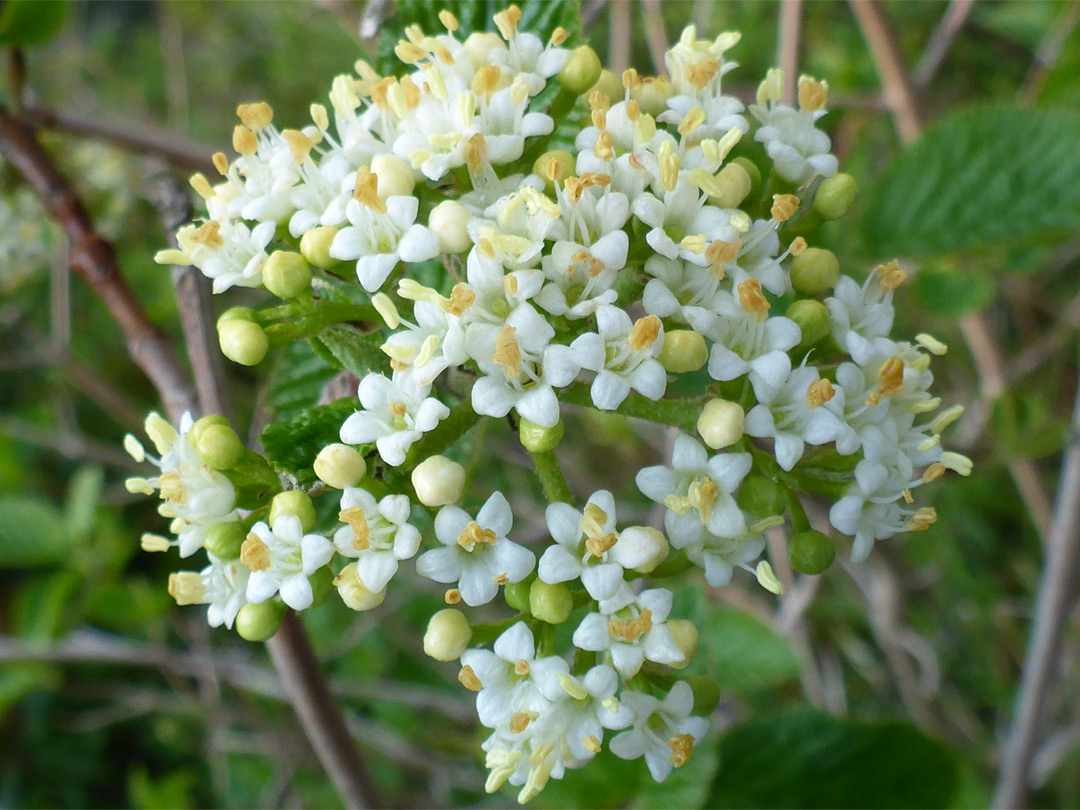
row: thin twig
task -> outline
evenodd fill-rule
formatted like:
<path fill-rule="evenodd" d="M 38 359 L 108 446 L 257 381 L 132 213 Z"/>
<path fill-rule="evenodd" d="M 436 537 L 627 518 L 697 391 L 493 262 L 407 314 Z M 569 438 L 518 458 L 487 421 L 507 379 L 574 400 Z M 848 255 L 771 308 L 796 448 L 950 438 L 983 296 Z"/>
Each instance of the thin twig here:
<path fill-rule="evenodd" d="M 95 440 L 77 433 L 41 427 L 25 421 L 6 416 L 0 418 L 0 435 L 5 435 L 17 441 L 50 450 L 68 459 L 86 458 L 124 470 L 139 470 L 142 466 L 136 464 L 133 459 L 113 444 Z"/>
<path fill-rule="evenodd" d="M 1026 76 L 1018 93 L 1017 103 L 1022 106 L 1029 106 L 1035 102 L 1043 88 L 1050 72 L 1060 56 L 1066 42 L 1080 23 L 1080 2 L 1065 3 L 1060 15 L 1038 47 L 1033 65 Z"/>
<path fill-rule="evenodd" d="M 622 72 L 628 68 L 630 63 L 631 35 L 631 21 L 629 0 L 610 0 L 609 7 L 609 66 L 616 76 L 621 76 Z"/>
<path fill-rule="evenodd" d="M 879 5 L 871 0 L 849 0 L 850 4 L 879 74 L 886 103 L 891 112 L 901 141 L 906 144 L 916 139 L 920 133 L 922 124 L 914 93 L 908 80 L 902 57 L 887 20 Z"/>
<path fill-rule="evenodd" d="M 34 128 L 0 107 L 0 151 L 38 196 L 43 206 L 63 228 L 70 243 L 72 268 L 104 302 L 124 334 L 130 356 L 151 380 L 158 391 L 169 414 L 176 421 L 195 404 L 194 392 L 186 373 L 166 336 L 153 324 L 119 269 L 112 246 L 99 236 L 73 189 L 38 142 Z"/>
<path fill-rule="evenodd" d="M 784 104 L 793 105 L 796 97 L 796 84 L 799 61 L 799 50 L 802 16 L 802 0 L 784 0 L 780 7 L 778 33 L 778 53 L 777 62 L 783 72 L 784 80 L 782 100 Z"/>
<path fill-rule="evenodd" d="M 646 30 L 646 37 L 654 67 L 657 75 L 662 75 L 666 73 L 666 67 L 665 56 L 668 49 L 668 42 L 660 0 L 643 0 L 644 18 Z"/>
<path fill-rule="evenodd" d="M 923 53 L 913 69 L 912 82 L 914 86 L 921 89 L 929 86 L 973 8 L 976 0 L 950 0 L 949 4 L 934 30 Z"/>

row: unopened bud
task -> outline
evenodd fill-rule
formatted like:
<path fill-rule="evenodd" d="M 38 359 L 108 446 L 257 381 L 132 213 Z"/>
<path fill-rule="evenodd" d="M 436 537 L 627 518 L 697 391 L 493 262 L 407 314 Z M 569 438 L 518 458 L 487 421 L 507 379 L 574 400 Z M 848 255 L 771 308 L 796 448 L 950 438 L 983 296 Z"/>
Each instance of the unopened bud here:
<path fill-rule="evenodd" d="M 326 270 L 337 264 L 337 260 L 330 256 L 330 247 L 338 232 L 338 228 L 331 226 L 318 226 L 306 232 L 301 239 L 300 246 L 301 255 L 312 265 L 321 269 Z"/>
<path fill-rule="evenodd" d="M 426 654 L 437 661 L 446 662 L 460 658 L 467 648 L 472 636 L 472 630 L 467 618 L 459 609 L 448 608 L 436 612 L 429 621 L 423 640 L 423 649 Z"/>
<path fill-rule="evenodd" d="M 644 574 L 650 573 L 667 558 L 670 550 L 667 539 L 663 533 L 654 528 L 646 526 L 632 526 L 624 529 L 619 533 L 617 542 L 608 552 L 610 559 L 619 564 L 622 568 Z"/>
<path fill-rule="evenodd" d="M 835 254 L 826 249 L 809 247 L 792 260 L 791 271 L 791 281 L 795 291 L 803 295 L 814 296 L 829 291 L 835 286 L 840 274 L 840 266 Z"/>
<path fill-rule="evenodd" d="M 688 330 L 673 330 L 665 333 L 663 345 L 658 359 L 666 371 L 673 373 L 683 373 L 696 371 L 704 366 L 708 359 L 708 350 L 703 336 L 696 332 Z"/>
<path fill-rule="evenodd" d="M 255 310 L 245 307 L 231 307 L 223 312 L 217 319 L 217 328 L 220 330 L 221 325 L 233 320 L 249 321 L 253 321 L 255 317 Z"/>
<path fill-rule="evenodd" d="M 223 323 L 218 321 L 218 335 L 220 347 L 223 355 L 234 362 L 246 366 L 254 366 L 263 360 L 269 348 L 269 341 L 263 329 L 257 324 L 249 320 L 232 319 Z"/>
<path fill-rule="evenodd" d="M 526 450 L 532 453 L 540 453 L 554 450 L 559 444 L 565 432 L 565 427 L 561 420 L 552 427 L 543 427 L 524 418 L 519 422 L 518 433 L 521 444 Z"/>
<path fill-rule="evenodd" d="M 196 449 L 201 460 L 214 470 L 226 470 L 235 467 L 240 461 L 244 452 L 243 444 L 233 429 L 228 424 L 212 424 L 207 426 L 200 432 L 196 445 Z"/>
<path fill-rule="evenodd" d="M 575 173 L 576 163 L 575 157 L 568 152 L 561 150 L 553 150 L 543 153 L 533 164 L 533 173 L 543 179 L 549 192 L 552 191 L 556 182 L 560 183 Z"/>
<path fill-rule="evenodd" d="M 602 65 L 595 51 L 587 45 L 582 45 L 572 51 L 570 58 L 557 78 L 563 88 L 574 95 L 582 95 L 591 89 L 599 81 L 602 70 Z"/>
<path fill-rule="evenodd" d="M 710 448 L 717 450 L 733 445 L 744 436 L 745 411 L 738 403 L 719 398 L 715 398 L 707 402 L 701 412 L 696 425 L 698 433 Z"/>
<path fill-rule="evenodd" d="M 263 268 L 263 283 L 267 290 L 282 299 L 291 299 L 310 289 L 312 276 L 310 265 L 300 253 L 279 250 L 272 253 L 266 261 Z"/>
<path fill-rule="evenodd" d="M 460 464 L 444 456 L 436 455 L 426 459 L 413 470 L 411 480 L 419 501 L 426 506 L 437 507 L 453 503 L 461 497 L 465 482 L 465 470 Z"/>
<path fill-rule="evenodd" d="M 536 618 L 550 624 L 560 624 L 568 619 L 573 609 L 573 598 L 568 587 L 564 584 L 548 584 L 537 578 L 532 584 L 529 593 L 529 606 L 531 614 Z"/>
<path fill-rule="evenodd" d="M 408 196 L 412 194 L 415 186 L 415 178 L 410 165 L 400 158 L 388 153 L 383 153 L 373 157 L 370 169 L 377 176 L 377 196 L 381 199 L 385 200 L 391 196 Z"/>
<path fill-rule="evenodd" d="M 792 536 L 789 546 L 789 557 L 792 568 L 799 573 L 813 575 L 820 574 L 830 567 L 835 557 L 835 548 L 831 539 L 822 533 L 814 530 L 806 530 Z"/>
<path fill-rule="evenodd" d="M 214 525 L 208 530 L 204 540 L 204 547 L 211 554 L 223 561 L 229 561 L 237 559 L 240 555 L 241 547 L 246 538 L 246 532 L 239 521 L 232 521 Z"/>
<path fill-rule="evenodd" d="M 271 502 L 269 517 L 269 522 L 272 527 L 278 517 L 286 514 L 295 516 L 299 519 L 303 532 L 309 532 L 314 528 L 316 521 L 316 514 L 310 497 L 301 490 L 288 490 L 275 496 Z"/>
<path fill-rule="evenodd" d="M 431 212 L 428 222 L 428 227 L 437 238 L 442 253 L 453 254 L 462 253 L 469 249 L 472 243 L 468 233 L 467 226 L 472 217 L 471 213 L 459 202 L 452 200 L 446 200 L 435 207 Z"/>
<path fill-rule="evenodd" d="M 474 70 L 491 63 L 490 54 L 493 49 L 503 47 L 503 42 L 495 32 L 477 32 L 472 34 L 465 40 L 464 47 Z"/>
<path fill-rule="evenodd" d="M 346 565 L 333 581 L 339 595 L 344 603 L 350 608 L 357 611 L 366 611 L 371 610 L 381 605 L 384 600 L 386 592 L 386 587 L 377 592 L 372 592 L 364 586 L 358 575 L 356 562 Z"/>
<path fill-rule="evenodd" d="M 362 455 L 352 447 L 338 443 L 325 446 L 317 456 L 313 464 L 314 473 L 326 485 L 336 489 L 343 489 L 356 486 L 366 473 L 366 464 Z"/>
<path fill-rule="evenodd" d="M 262 642 L 271 638 L 278 630 L 284 617 L 286 609 L 285 605 L 278 600 L 272 599 L 261 603 L 252 603 L 244 604 L 238 611 L 235 622 L 236 631 L 241 638 L 253 642 Z"/>
<path fill-rule="evenodd" d="M 599 78 L 593 89 L 605 95 L 610 101 L 621 100 L 624 96 L 624 89 L 620 77 L 608 69 L 603 69 Z"/>
<path fill-rule="evenodd" d="M 824 220 L 836 220 L 845 217 L 852 207 L 858 193 L 857 182 L 849 175 L 842 172 L 822 181 L 819 186 L 815 195 L 812 207 Z"/>
<path fill-rule="evenodd" d="M 800 351 L 807 350 L 826 337 L 830 332 L 831 321 L 827 307 L 822 302 L 812 299 L 800 299 L 793 301 L 784 315 L 797 324 L 801 331 L 801 338 L 798 347 Z"/>
<path fill-rule="evenodd" d="M 737 502 L 740 508 L 751 518 L 758 518 L 769 517 L 783 514 L 786 507 L 785 493 L 782 487 L 770 479 L 761 475 L 751 474 L 745 478 L 739 488 Z"/>
<path fill-rule="evenodd" d="M 674 643 L 683 655 L 683 661 L 670 664 L 674 669 L 682 669 L 692 661 L 697 652 L 699 640 L 699 632 L 693 622 L 682 619 L 669 619 L 666 624 L 670 631 Z"/>
<path fill-rule="evenodd" d="M 759 194 L 762 186 L 762 177 L 761 172 L 757 165 L 747 157 L 737 157 L 731 162 L 742 167 L 747 173 L 751 181 L 751 185 L 750 196 L 755 196 Z"/>
<path fill-rule="evenodd" d="M 198 447 L 198 443 L 204 431 L 211 426 L 216 425 L 221 425 L 228 426 L 229 422 L 226 418 L 220 415 L 207 415 L 195 421 L 186 436 L 193 447 Z"/>
<path fill-rule="evenodd" d="M 533 579 L 528 578 L 516 583 L 509 583 L 503 587 L 503 596 L 508 606 L 513 609 L 520 612 L 527 612 L 529 609 L 529 594 Z"/>
<path fill-rule="evenodd" d="M 743 165 L 737 162 L 732 162 L 725 165 L 717 175 L 717 179 L 721 186 L 723 194 L 712 198 L 720 208 L 737 208 L 749 195 L 753 185 L 751 177 Z"/>
<path fill-rule="evenodd" d="M 631 90 L 631 98 L 638 102 L 643 113 L 656 117 L 667 109 L 667 102 L 674 94 L 674 88 L 668 80 L 662 76 L 654 78 L 647 78 Z"/>

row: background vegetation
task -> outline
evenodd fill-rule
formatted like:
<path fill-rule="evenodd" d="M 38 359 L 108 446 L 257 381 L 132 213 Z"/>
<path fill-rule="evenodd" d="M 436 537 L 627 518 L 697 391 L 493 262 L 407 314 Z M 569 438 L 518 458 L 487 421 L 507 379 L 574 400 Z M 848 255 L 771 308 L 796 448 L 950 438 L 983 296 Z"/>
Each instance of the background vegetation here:
<path fill-rule="evenodd" d="M 918 264 L 916 279 L 898 297 L 900 335 L 931 331 L 953 348 L 936 366 L 945 401 L 971 404 L 952 441 L 976 459 L 976 475 L 937 487 L 937 525 L 880 545 L 866 564 L 795 581 L 780 601 L 743 579 L 717 593 L 695 585 L 678 596 L 702 626 L 702 644 L 694 670 L 716 675 L 724 691 L 709 742 L 661 788 L 652 784 L 641 765 L 608 758 L 549 786 L 535 804 L 553 807 L 985 806 L 989 802 L 1009 724 L 1048 536 L 1049 508 L 1076 387 L 1076 331 L 1080 309 L 1080 4 L 1063 2 L 881 3 L 904 73 L 891 72 L 872 22 L 842 2 L 807 2 L 794 10 L 763 2 L 592 2 L 583 3 L 584 36 L 610 65 L 655 69 L 655 53 L 693 19 L 703 34 L 742 29 L 732 89 L 747 99 L 777 57 L 830 83 L 832 113 L 825 119 L 842 163 L 863 188 L 858 209 L 825 237 L 850 272 L 897 255 Z M 106 312 L 87 287 L 69 277 L 65 239 L 6 164 L 0 168 L 0 806 L 337 806 L 338 800 L 307 745 L 262 648 L 206 626 L 202 610 L 175 607 L 164 588 L 175 558 L 140 553 L 137 538 L 159 520 L 148 502 L 128 495 L 121 484 L 133 467 L 118 445 L 157 403 Z M 304 122 L 309 104 L 359 57 L 378 59 L 379 21 L 391 4 L 73 2 L 64 6 L 8 1 L 0 10 L 0 40 L 26 45 L 23 99 L 4 91 L 5 107 L 30 99 L 29 115 L 47 124 L 46 144 L 83 197 L 152 317 L 181 343 L 170 274 L 151 260 L 168 238 L 152 201 L 164 175 L 195 170 L 228 139 L 237 102 L 267 99 L 282 121 Z M 396 806 L 502 805 L 507 796 L 484 797 L 474 712 L 452 669 L 422 655 L 419 629 L 441 600 L 428 587 L 405 579 L 374 614 L 354 614 L 334 599 L 304 618 L 374 775 Z M 1032 771 L 1036 806 L 1080 806 L 1080 638 L 1072 621 L 1055 665 Z M 665 449 L 663 431 L 574 410 L 568 419 L 569 484 L 581 493 L 604 485 L 624 497 L 635 520 L 651 514 L 622 471 L 654 462 Z M 313 399 L 337 370 L 301 347 L 254 370 L 228 369 L 240 425 L 289 416 Z M 471 492 L 511 491 L 522 542 L 544 530 L 527 458 L 505 428 L 471 436 Z M 449 3 L 463 17 L 488 18 L 500 3 Z M 388 22 L 395 32 L 425 8 L 402 1 Z M 536 13 L 549 24 L 565 7 L 543 2 Z M 480 447 L 502 463 L 475 465 Z"/>

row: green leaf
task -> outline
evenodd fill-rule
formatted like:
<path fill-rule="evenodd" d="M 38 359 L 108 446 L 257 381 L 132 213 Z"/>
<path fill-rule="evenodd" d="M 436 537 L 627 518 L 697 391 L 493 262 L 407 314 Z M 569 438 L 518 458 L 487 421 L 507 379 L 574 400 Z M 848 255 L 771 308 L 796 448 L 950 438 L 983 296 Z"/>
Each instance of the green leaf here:
<path fill-rule="evenodd" d="M 76 544 L 89 538 L 93 528 L 104 485 L 104 471 L 100 466 L 84 465 L 77 470 L 70 483 L 65 510 L 65 520 L 68 534 Z"/>
<path fill-rule="evenodd" d="M 993 284 L 984 277 L 948 268 L 928 266 L 921 269 L 915 276 L 913 285 L 916 297 L 920 305 L 924 310 L 944 317 L 955 318 L 969 312 L 983 308 L 991 301 L 994 291 Z"/>
<path fill-rule="evenodd" d="M 328 404 L 306 409 L 289 421 L 269 425 L 260 436 L 267 460 L 277 469 L 293 477 L 302 485 L 314 484 L 316 478 L 312 465 L 317 455 L 326 445 L 339 442 L 340 427 L 347 417 L 359 408 L 359 400 L 352 398 L 343 398 Z"/>
<path fill-rule="evenodd" d="M 361 378 L 370 372 L 382 372 L 389 369 L 389 359 L 374 342 L 379 338 L 368 339 L 358 330 L 350 326 L 338 325 L 326 329 L 314 338 L 325 347 L 339 365 Z"/>
<path fill-rule="evenodd" d="M 286 421 L 296 416 L 305 408 L 313 406 L 318 400 L 324 387 L 338 372 L 333 364 L 319 355 L 308 341 L 296 340 L 289 343 L 282 352 L 272 374 L 267 403 L 274 409 L 277 420 Z"/>
<path fill-rule="evenodd" d="M 70 538 L 61 512 L 54 504 L 43 498 L 31 495 L 0 495 L 0 564 L 0 568 L 24 568 L 55 565 L 65 560 L 71 552 Z"/>
<path fill-rule="evenodd" d="M 65 0 L 6 0 L 0 10 L 0 43 L 19 46 L 42 44 L 56 36 L 62 27 L 67 14 L 68 4 Z"/>
<path fill-rule="evenodd" d="M 949 750 L 911 725 L 895 721 L 868 723 L 837 717 L 804 707 L 765 721 L 746 724 L 730 731 L 720 740 L 720 768 L 715 777 L 707 807 L 773 808 L 788 807 L 821 808 L 932 808 L 948 806 L 957 782 L 957 766 Z"/>
<path fill-rule="evenodd" d="M 1080 229 L 1080 161 L 1076 161 L 1076 144 L 1080 142 L 1080 116 L 1069 112 L 986 107 L 957 112 L 942 119 L 880 173 L 866 193 L 860 226 L 866 242 L 878 256 L 928 257 L 970 250 L 982 250 Z"/>

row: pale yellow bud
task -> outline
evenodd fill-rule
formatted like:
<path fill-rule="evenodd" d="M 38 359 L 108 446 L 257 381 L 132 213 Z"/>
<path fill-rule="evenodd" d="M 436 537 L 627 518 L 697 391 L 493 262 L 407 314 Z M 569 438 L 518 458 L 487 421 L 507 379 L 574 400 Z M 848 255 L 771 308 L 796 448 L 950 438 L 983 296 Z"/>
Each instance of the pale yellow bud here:
<path fill-rule="evenodd" d="M 321 269 L 328 269 L 338 262 L 330 256 L 330 247 L 339 230 L 334 226 L 318 226 L 306 232 L 301 239 L 300 246 L 301 255 L 311 264 Z"/>
<path fill-rule="evenodd" d="M 428 222 L 428 227 L 435 235 L 439 242 L 441 252 L 451 254 L 458 254 L 467 251 L 472 244 L 468 233 L 467 226 L 472 217 L 471 213 L 459 202 L 452 200 L 445 200 L 432 210 Z"/>
<path fill-rule="evenodd" d="M 371 171 L 377 176 L 377 194 L 380 199 L 385 200 L 392 196 L 407 196 L 411 195 L 415 186 L 415 179 L 412 168 L 405 161 L 391 154 L 384 153 L 375 156 L 371 163 Z"/>
<path fill-rule="evenodd" d="M 709 447 L 716 450 L 731 446 L 743 438 L 745 414 L 743 408 L 737 403 L 718 398 L 706 402 L 697 422 L 697 429 L 702 438 Z"/>
<path fill-rule="evenodd" d="M 325 447 L 320 451 L 313 464 L 314 471 L 320 480 L 329 486 L 338 489 L 356 486 L 366 473 L 366 464 L 362 455 L 355 449 L 345 444 L 335 443 Z"/>
<path fill-rule="evenodd" d="M 446 662 L 456 660 L 466 651 L 473 633 L 467 618 L 461 611 L 453 608 L 448 608 L 436 612 L 429 621 L 423 640 L 424 653 L 437 661 Z"/>
<path fill-rule="evenodd" d="M 414 469 L 411 478 L 418 500 L 423 504 L 430 507 L 438 507 L 456 502 L 461 497 L 465 482 L 465 469 L 459 464 L 439 454 L 426 459 Z"/>
<path fill-rule="evenodd" d="M 366 588 L 360 580 L 357 571 L 357 565 L 355 562 L 345 566 L 332 582 L 343 602 L 350 608 L 357 611 L 366 611 L 371 610 L 381 605 L 385 598 L 386 592 L 386 587 L 377 592 L 373 592 Z"/>
<path fill-rule="evenodd" d="M 672 619 L 667 621 L 665 625 L 669 628 L 674 643 L 683 655 L 683 661 L 670 664 L 674 669 L 681 669 L 688 665 L 696 655 L 699 641 L 699 634 L 697 628 L 692 622 L 682 619 Z"/>

